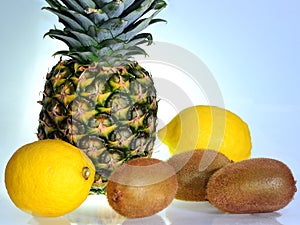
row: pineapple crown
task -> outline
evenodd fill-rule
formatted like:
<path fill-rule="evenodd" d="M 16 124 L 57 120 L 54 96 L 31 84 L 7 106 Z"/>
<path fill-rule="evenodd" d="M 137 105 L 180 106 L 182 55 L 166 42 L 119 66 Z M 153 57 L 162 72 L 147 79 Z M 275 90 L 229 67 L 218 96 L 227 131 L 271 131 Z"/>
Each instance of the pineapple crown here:
<path fill-rule="evenodd" d="M 48 36 L 62 41 L 68 46 L 68 50 L 57 51 L 54 55 L 64 55 L 72 58 L 83 64 L 87 64 L 95 62 L 100 62 L 105 65 L 115 65 L 119 62 L 129 61 L 134 55 L 141 54 L 146 55 L 146 52 L 138 45 L 145 44 L 151 45 L 153 36 L 149 33 L 140 33 L 149 25 L 158 22 L 165 22 L 165 20 L 153 18 L 166 6 L 165 0 L 46 0 L 50 7 L 42 7 L 47 10 L 57 15 L 60 22 L 64 25 L 63 29 L 54 28 L 49 30 L 44 36 Z"/>

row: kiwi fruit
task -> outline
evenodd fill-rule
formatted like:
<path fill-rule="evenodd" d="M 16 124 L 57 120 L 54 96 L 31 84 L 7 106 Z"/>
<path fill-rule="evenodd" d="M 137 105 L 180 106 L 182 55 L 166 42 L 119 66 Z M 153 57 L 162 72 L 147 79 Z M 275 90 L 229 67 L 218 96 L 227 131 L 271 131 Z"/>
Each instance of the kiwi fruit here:
<path fill-rule="evenodd" d="M 178 189 L 175 198 L 179 200 L 192 201 L 206 201 L 206 186 L 210 176 L 219 169 L 232 162 L 223 154 L 213 150 L 194 150 L 174 155 L 166 161 L 175 169 L 178 182 Z"/>
<path fill-rule="evenodd" d="M 247 213 L 260 213 L 276 211 L 286 206 L 292 199 L 296 191 L 296 181 L 295 181 L 291 171 L 283 162 L 274 159 L 264 158 L 253 158 L 228 165 L 214 173 L 211 177 L 207 185 L 207 199 L 212 205 L 224 212 L 240 214 Z"/>
<path fill-rule="evenodd" d="M 178 185 L 175 170 L 167 163 L 158 159 L 152 158 L 136 158 L 131 160 L 130 160 L 115 170 L 110 177 L 107 184 L 107 198 L 110 205 L 116 212 L 125 217 L 130 218 L 140 218 L 150 216 L 155 214 L 167 207 L 172 202 L 175 197 Z"/>

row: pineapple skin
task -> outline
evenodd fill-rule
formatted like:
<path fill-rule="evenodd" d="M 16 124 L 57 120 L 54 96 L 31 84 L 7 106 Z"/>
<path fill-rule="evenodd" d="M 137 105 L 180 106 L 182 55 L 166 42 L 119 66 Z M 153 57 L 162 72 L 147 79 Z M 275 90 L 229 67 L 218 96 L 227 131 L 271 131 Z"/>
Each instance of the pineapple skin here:
<path fill-rule="evenodd" d="M 150 73 L 143 68 L 136 62 L 127 62 L 114 67 L 106 67 L 99 64 L 85 65 L 79 64 L 76 60 L 72 59 L 65 60 L 61 59 L 47 75 L 43 95 L 43 99 L 39 102 L 42 106 L 39 117 L 39 123 L 37 136 L 40 140 L 45 139 L 61 139 L 76 146 L 86 153 L 93 162 L 96 168 L 95 180 L 91 190 L 91 194 L 105 194 L 107 181 L 112 171 L 130 159 L 138 157 L 151 157 L 153 150 L 155 139 L 157 112 L 158 109 L 156 91 L 153 80 Z"/>
<path fill-rule="evenodd" d="M 53 54 L 67 58 L 59 61 L 47 75 L 43 94 L 43 98 L 40 102 L 42 106 L 39 118 L 38 139 L 62 139 L 82 149 L 91 159 L 95 165 L 96 171 L 95 181 L 91 190 L 92 193 L 106 193 L 106 183 L 112 171 L 125 162 L 136 157 L 150 157 L 154 147 L 157 112 L 156 92 L 151 75 L 137 63 L 133 61 L 136 55 L 148 55 L 141 45 L 153 43 L 152 34 L 143 31 L 150 25 L 166 21 L 155 16 L 167 6 L 165 0 L 46 0 L 48 6 L 41 8 L 56 15 L 62 27 L 55 26 L 44 35 L 63 42 L 67 45 L 67 49 L 58 51 Z"/>

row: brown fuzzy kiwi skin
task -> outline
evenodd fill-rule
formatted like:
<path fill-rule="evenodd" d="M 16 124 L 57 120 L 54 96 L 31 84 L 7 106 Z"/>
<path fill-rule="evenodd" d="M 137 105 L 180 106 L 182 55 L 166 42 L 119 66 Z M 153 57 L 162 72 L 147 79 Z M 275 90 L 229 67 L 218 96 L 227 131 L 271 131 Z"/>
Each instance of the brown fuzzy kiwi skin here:
<path fill-rule="evenodd" d="M 210 176 L 218 170 L 231 162 L 224 154 L 218 152 L 213 150 L 208 150 L 198 149 L 174 155 L 166 161 L 175 169 L 176 173 L 178 182 L 178 189 L 175 198 L 179 200 L 190 201 L 206 201 L 206 186 Z"/>
<path fill-rule="evenodd" d="M 174 200 L 178 185 L 177 178 L 174 169 L 167 163 L 157 159 L 151 158 L 137 158 L 129 161 L 114 171 L 110 177 L 107 186 L 107 198 L 110 205 L 116 212 L 125 217 L 130 218 L 139 218 L 151 216 L 159 212 L 168 206 Z"/>
<path fill-rule="evenodd" d="M 207 198 L 212 205 L 222 211 L 230 213 L 241 214 L 273 212 L 283 208 L 291 202 L 297 190 L 296 186 L 296 182 L 290 169 L 282 162 L 274 159 L 264 158 L 253 158 L 229 165 L 221 169 L 211 176 L 207 186 Z"/>

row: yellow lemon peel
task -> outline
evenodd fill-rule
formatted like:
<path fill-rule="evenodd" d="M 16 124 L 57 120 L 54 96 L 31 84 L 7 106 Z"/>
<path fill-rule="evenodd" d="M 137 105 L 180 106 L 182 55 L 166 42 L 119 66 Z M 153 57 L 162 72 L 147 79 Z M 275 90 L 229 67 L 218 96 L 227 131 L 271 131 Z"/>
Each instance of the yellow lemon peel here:
<path fill-rule="evenodd" d="M 18 208 L 35 216 L 52 217 L 60 216 L 70 212 L 81 205 L 81 204 L 87 197 L 92 184 L 94 180 L 95 168 L 91 160 L 79 149 L 70 144 L 60 140 L 41 140 L 25 145 L 18 149 L 11 157 L 6 167 L 5 174 L 5 182 L 8 193 L 11 199 Z"/>
<path fill-rule="evenodd" d="M 247 124 L 237 115 L 225 109 L 215 106 L 199 105 L 187 108 L 178 113 L 168 124 L 158 131 L 157 135 L 161 142 L 167 145 L 171 155 L 197 149 L 208 149 L 218 151 L 224 154 L 232 161 L 240 161 L 249 158 L 251 154 L 251 148 L 252 148 L 250 132 Z"/>

